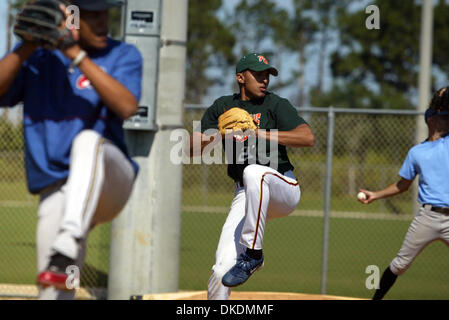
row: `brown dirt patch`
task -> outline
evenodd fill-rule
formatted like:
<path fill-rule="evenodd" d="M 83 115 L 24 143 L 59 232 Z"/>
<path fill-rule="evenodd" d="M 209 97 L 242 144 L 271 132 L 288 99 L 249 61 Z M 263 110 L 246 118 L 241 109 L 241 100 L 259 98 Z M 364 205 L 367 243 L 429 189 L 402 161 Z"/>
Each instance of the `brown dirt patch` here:
<path fill-rule="evenodd" d="M 235 291 L 231 293 L 230 300 L 363 300 L 359 298 L 326 295 L 309 294 L 297 293 L 273 292 L 243 292 Z M 193 291 L 191 292 L 163 293 L 164 294 L 151 294 L 136 298 L 146 300 L 207 300 L 207 291 Z"/>

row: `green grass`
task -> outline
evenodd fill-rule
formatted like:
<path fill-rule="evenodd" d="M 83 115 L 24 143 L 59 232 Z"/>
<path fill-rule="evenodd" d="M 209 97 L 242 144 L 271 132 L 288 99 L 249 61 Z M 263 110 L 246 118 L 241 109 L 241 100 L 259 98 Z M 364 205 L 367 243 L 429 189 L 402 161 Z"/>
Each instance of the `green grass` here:
<path fill-rule="evenodd" d="M 36 208 L 32 207 L 2 207 L 0 209 L 0 217 L 1 221 L 0 228 L 0 233 L 1 237 L 0 246 L 1 257 L 0 262 L 0 283 L 6 283 L 23 284 L 34 283 L 36 274 L 36 251 L 35 246 L 36 230 Z"/>
<path fill-rule="evenodd" d="M 36 240 L 37 206 L 12 207 L 4 206 L 0 206 L 0 218 L 2 222 L 0 225 L 0 257 L 0 283 L 23 284 L 35 284 L 37 268 L 36 263 Z M 95 228 L 89 235 L 89 239 L 85 264 L 82 279 L 82 284 L 87 284 L 93 286 L 105 287 L 107 284 L 107 275 L 109 267 L 109 223 Z"/>
<path fill-rule="evenodd" d="M 412 202 L 404 197 L 398 197 L 392 201 L 390 199 L 384 200 L 384 199 L 374 202 L 368 206 L 360 203 L 356 200 L 356 196 L 348 195 L 333 196 L 331 200 L 331 211 L 356 212 L 379 213 L 385 213 L 410 214 L 412 211 Z M 225 208 L 229 207 L 233 197 L 232 186 L 233 185 L 229 184 L 218 190 L 207 190 L 205 195 L 199 197 L 200 192 L 198 188 L 187 188 L 183 190 L 183 206 L 216 206 Z M 324 207 L 323 199 L 324 195 L 321 193 L 310 193 L 306 190 L 302 190 L 302 197 L 298 209 L 301 210 L 311 210 L 322 211 Z M 227 187 L 230 190 L 222 190 Z"/>
<path fill-rule="evenodd" d="M 265 267 L 252 276 L 251 280 L 235 290 L 242 291 L 280 291 L 285 292 L 320 293 L 322 260 L 322 219 L 310 217 L 290 217 L 268 222 L 264 244 Z M 381 273 L 395 256 L 400 247 L 409 225 L 409 221 L 390 221 L 331 218 L 327 294 L 370 298 L 374 292 L 365 288 L 365 282 L 369 274 L 364 273 L 368 265 L 377 265 Z M 225 219 L 225 214 L 183 213 L 181 252 L 180 288 L 187 290 L 206 290 L 222 225 Z M 391 299 L 446 299 L 449 287 L 449 277 L 447 271 L 449 267 L 447 247 L 440 243 L 433 243 L 423 251 L 406 274 L 399 278 L 387 297 Z"/>
<path fill-rule="evenodd" d="M 292 216 L 286 218 L 270 221 L 267 225 L 264 243 L 265 267 L 254 275 L 251 280 L 235 290 L 244 291 L 278 291 L 285 292 L 320 293 L 322 260 L 322 242 L 323 218 Z M 368 219 L 352 219 L 332 218 L 330 224 L 328 279 L 327 286 L 327 294 L 370 298 L 374 292 L 365 288 L 365 281 L 369 275 L 365 273 L 366 266 L 377 265 L 381 273 L 395 256 L 401 245 L 410 221 L 391 221 Z M 0 208 L 0 233 L 2 240 L 0 244 L 0 283 L 27 284 L 34 284 L 36 275 L 35 250 L 36 207 L 4 207 Z M 182 212 L 181 259 L 179 285 L 180 290 L 206 290 L 221 229 L 226 218 L 226 214 L 208 213 Z M 391 299 L 446 299 L 449 291 L 449 270 L 448 248 L 439 241 L 427 247 L 416 260 L 410 269 L 399 278 L 387 297 Z M 86 262 L 82 282 L 91 286 L 106 287 L 109 264 L 109 224 L 98 227 L 90 234 Z"/>
<path fill-rule="evenodd" d="M 26 187 L 26 184 L 22 181 L 0 181 L 0 201 L 37 201 L 37 197 L 30 195 Z"/>

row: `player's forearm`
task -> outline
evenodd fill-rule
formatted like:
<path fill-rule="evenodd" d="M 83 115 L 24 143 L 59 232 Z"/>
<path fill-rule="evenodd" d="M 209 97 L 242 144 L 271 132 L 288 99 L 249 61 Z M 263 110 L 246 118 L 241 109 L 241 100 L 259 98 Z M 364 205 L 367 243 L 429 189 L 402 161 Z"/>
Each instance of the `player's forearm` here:
<path fill-rule="evenodd" d="M 278 133 L 278 140 L 279 144 L 291 147 L 313 147 L 315 143 L 315 139 L 313 135 L 314 134 L 309 134 L 308 132 L 304 134 L 299 134 L 295 132 L 286 131 L 282 132 L 283 131 L 279 132 Z"/>
<path fill-rule="evenodd" d="M 406 191 L 409 189 L 411 182 L 409 182 L 403 179 L 402 179 L 397 182 L 393 184 L 382 190 L 373 193 L 373 200 L 391 197 L 397 195 Z"/>
<path fill-rule="evenodd" d="M 396 195 L 402 192 L 401 190 L 396 187 L 396 184 L 393 184 L 384 189 L 374 192 L 373 193 L 373 200 L 381 199 L 391 197 Z"/>
<path fill-rule="evenodd" d="M 35 50 L 37 46 L 31 43 L 24 43 L 13 52 L 9 54 L 4 58 L 0 62 L 0 96 L 2 96 L 8 91 L 17 75 L 24 61 L 26 61 Z"/>
<path fill-rule="evenodd" d="M 105 105 L 109 107 L 113 112 L 123 119 L 126 119 L 132 116 L 137 112 L 138 106 L 138 102 L 130 91 L 118 81 L 106 73 L 87 56 L 80 64 L 79 67 L 82 73 L 87 77 Z"/>
<path fill-rule="evenodd" d="M 309 126 L 305 125 L 301 125 L 296 128 L 290 131 L 272 131 L 258 130 L 257 135 L 258 137 L 266 140 L 275 141 L 282 145 L 293 147 L 312 147 L 315 143 L 315 139 L 314 135 Z"/>

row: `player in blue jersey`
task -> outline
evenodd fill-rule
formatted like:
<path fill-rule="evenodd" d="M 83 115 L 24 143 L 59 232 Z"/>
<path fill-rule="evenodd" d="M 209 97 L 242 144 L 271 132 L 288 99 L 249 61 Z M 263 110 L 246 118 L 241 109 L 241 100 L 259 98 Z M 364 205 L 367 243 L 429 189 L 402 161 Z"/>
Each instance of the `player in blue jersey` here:
<path fill-rule="evenodd" d="M 119 5 L 119 1 L 108 0 L 71 0 L 72 4 L 80 7 L 80 29 L 74 32 L 78 41 L 68 48 L 57 50 L 45 49 L 34 41 L 24 41 L 12 52 L 0 60 L 0 106 L 13 106 L 23 100 L 24 106 L 23 112 L 26 174 L 29 191 L 40 196 L 37 230 L 37 256 L 39 293 L 40 299 L 70 299 L 74 297 L 73 283 L 68 282 L 68 269 L 71 273 L 74 266 L 82 268 L 88 232 L 96 225 L 110 221 L 123 209 L 131 193 L 138 168 L 128 155 L 122 127 L 123 121 L 136 113 L 141 94 L 142 58 L 135 46 L 116 41 L 108 37 L 108 9 L 112 6 Z"/>
<path fill-rule="evenodd" d="M 425 112 L 425 120 L 429 130 L 428 138 L 423 142 L 411 148 L 399 172 L 401 179 L 397 182 L 382 190 L 375 192 L 361 189 L 360 191 L 366 194 L 366 200 L 358 199 L 361 203 L 368 204 L 375 200 L 397 195 L 408 190 L 416 176 L 419 175 L 418 194 L 418 201 L 421 205 L 418 213 L 412 222 L 403 242 L 402 246 L 397 255 L 386 269 L 381 277 L 379 287 L 373 296 L 373 300 L 381 300 L 393 285 L 399 275 L 401 275 L 410 267 L 414 260 L 425 247 L 433 241 L 440 240 L 449 246 L 449 119 L 449 86 L 437 91 L 432 98 L 429 109 Z"/>

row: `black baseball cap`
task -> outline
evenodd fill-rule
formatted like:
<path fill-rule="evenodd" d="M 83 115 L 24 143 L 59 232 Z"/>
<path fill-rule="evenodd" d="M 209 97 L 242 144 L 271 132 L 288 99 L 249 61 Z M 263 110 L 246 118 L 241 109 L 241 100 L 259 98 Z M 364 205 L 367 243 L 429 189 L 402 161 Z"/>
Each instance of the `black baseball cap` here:
<path fill-rule="evenodd" d="M 251 53 L 242 57 L 237 64 L 236 69 L 236 73 L 242 72 L 246 70 L 259 71 L 270 70 L 270 74 L 277 76 L 278 74 L 278 70 L 269 64 L 267 59 L 261 54 L 257 53 Z"/>
<path fill-rule="evenodd" d="M 425 115 L 425 119 L 426 123 L 427 121 L 430 117 L 432 117 L 436 115 L 446 116 L 449 115 L 449 110 L 434 109 L 428 108 L 425 112 L 424 117 Z"/>
<path fill-rule="evenodd" d="M 125 0 L 71 0 L 70 2 L 74 5 L 75 5 L 82 9 L 92 11 L 103 11 L 113 7 L 118 7 L 124 4 Z"/>

